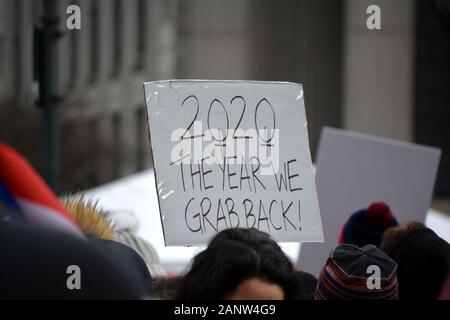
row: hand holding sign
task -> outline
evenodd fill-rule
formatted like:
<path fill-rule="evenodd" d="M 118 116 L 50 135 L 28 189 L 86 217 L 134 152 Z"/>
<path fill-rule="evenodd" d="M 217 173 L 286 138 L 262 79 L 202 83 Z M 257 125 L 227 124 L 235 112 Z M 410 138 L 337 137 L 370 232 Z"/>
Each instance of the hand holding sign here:
<path fill-rule="evenodd" d="M 211 236 L 221 230 L 232 227 L 254 227 L 270 233 L 277 241 L 323 241 L 323 236 L 310 155 L 302 87 L 292 83 L 226 81 L 168 81 L 144 83 L 152 145 L 159 202 L 166 245 L 189 245 L 206 243 Z"/>

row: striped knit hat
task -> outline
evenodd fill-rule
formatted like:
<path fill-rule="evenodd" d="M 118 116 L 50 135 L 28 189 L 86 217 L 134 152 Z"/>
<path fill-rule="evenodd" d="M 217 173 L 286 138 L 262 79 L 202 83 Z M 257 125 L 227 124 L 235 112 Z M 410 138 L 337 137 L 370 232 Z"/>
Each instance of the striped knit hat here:
<path fill-rule="evenodd" d="M 315 294 L 314 295 L 315 300 L 394 300 L 398 299 L 398 287 L 396 275 L 397 266 L 395 262 L 389 258 L 386 254 L 376 247 L 372 245 L 367 245 L 361 248 L 354 245 L 347 244 L 343 244 L 336 247 L 332 252 L 321 272 Z M 379 286 L 377 286 L 376 272 L 374 269 L 379 271 Z"/>

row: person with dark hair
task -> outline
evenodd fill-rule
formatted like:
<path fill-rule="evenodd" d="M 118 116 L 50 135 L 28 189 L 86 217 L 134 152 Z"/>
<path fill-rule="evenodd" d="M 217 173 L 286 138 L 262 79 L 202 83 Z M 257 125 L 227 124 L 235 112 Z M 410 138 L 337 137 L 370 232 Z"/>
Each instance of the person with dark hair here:
<path fill-rule="evenodd" d="M 342 244 L 346 243 L 355 245 L 361 247 L 370 244 L 374 245 L 378 247 L 384 233 L 387 229 L 398 225 L 398 223 L 391 211 L 390 207 L 383 202 L 376 202 L 371 204 L 368 208 L 361 209 L 352 214 L 348 220 L 344 225 L 339 236 L 338 243 Z"/>
<path fill-rule="evenodd" d="M 403 225 L 387 230 L 381 243 L 380 248 L 386 252 L 398 265 L 398 269 L 397 274 L 399 286 L 399 299 L 406 300 L 434 300 L 438 298 L 441 289 L 447 276 L 450 266 L 450 244 L 438 236 L 430 229 L 426 227 L 421 222 L 411 222 Z"/>
<path fill-rule="evenodd" d="M 303 288 L 303 289 L 304 300 L 314 300 L 314 294 L 318 283 L 318 279 L 313 275 L 309 273 L 302 271 L 298 271 L 298 273 L 300 284 Z"/>
<path fill-rule="evenodd" d="M 193 260 L 190 270 L 184 275 L 179 284 L 178 290 L 175 299 L 213 300 L 227 299 L 234 300 L 243 300 L 274 299 L 283 300 L 302 299 L 303 295 L 301 281 L 293 265 L 278 245 L 268 234 L 255 229 L 233 228 L 221 231 L 211 240 L 206 250 L 198 254 Z"/>
<path fill-rule="evenodd" d="M 426 229 L 426 226 L 421 222 L 415 221 L 411 221 L 406 224 L 390 228 L 386 231 L 379 246 L 384 252 L 389 253 L 395 245 L 400 238 L 404 236 L 413 231 L 417 230 Z"/>
<path fill-rule="evenodd" d="M 165 300 L 171 300 L 175 299 L 180 283 L 183 277 L 179 275 L 173 275 L 175 276 L 158 277 L 153 279 L 153 295 L 157 298 Z"/>

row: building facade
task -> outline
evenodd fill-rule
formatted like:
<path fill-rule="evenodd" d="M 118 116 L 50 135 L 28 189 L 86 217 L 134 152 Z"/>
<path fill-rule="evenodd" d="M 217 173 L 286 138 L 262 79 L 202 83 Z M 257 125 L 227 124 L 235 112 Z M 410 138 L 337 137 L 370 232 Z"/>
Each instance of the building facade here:
<path fill-rule="evenodd" d="M 62 191 L 87 188 L 151 166 L 151 161 L 142 85 L 143 81 L 176 78 L 275 80 L 303 83 L 313 157 L 322 127 L 326 125 L 402 140 L 418 142 L 443 148 L 437 187 L 437 193 L 450 194 L 450 112 L 449 23 L 445 13 L 436 9 L 436 1 L 417 0 L 375 1 L 381 9 L 381 30 L 369 30 L 366 25 L 368 7 L 374 1 L 364 0 L 283 0 L 59 0 L 61 38 L 58 43 L 59 125 L 59 180 Z M 2 121 L 0 137 L 14 145 L 42 170 L 42 127 L 41 110 L 34 105 L 33 31 L 42 12 L 42 0 L 0 0 L 0 114 Z M 81 30 L 69 30 L 65 27 L 66 7 L 76 3 L 81 9 Z"/>
<path fill-rule="evenodd" d="M 58 0 L 60 38 L 58 42 L 58 89 L 59 103 L 58 107 L 59 145 L 58 153 L 59 163 L 58 178 L 61 191 L 73 191 L 90 187 L 121 177 L 151 166 L 151 160 L 142 83 L 150 80 L 174 78 L 176 69 L 176 0 L 94 0 Z M 34 103 L 36 85 L 33 73 L 33 32 L 42 14 L 42 1 L 16 0 L 0 0 L 0 113 L 2 121 L 1 137 L 24 153 L 40 171 L 44 171 L 42 156 L 43 143 L 41 110 Z M 66 26 L 67 6 L 75 4 L 81 8 L 81 30 L 68 30 Z"/>

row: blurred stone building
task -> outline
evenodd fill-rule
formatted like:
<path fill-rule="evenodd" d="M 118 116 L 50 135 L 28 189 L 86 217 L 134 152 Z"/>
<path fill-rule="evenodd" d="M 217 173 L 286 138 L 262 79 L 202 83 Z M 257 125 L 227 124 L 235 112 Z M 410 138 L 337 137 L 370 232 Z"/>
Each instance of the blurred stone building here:
<path fill-rule="evenodd" d="M 145 110 L 141 82 L 149 80 L 179 78 L 283 80 L 303 83 L 312 150 L 314 156 L 322 125 L 335 126 L 372 134 L 441 147 L 443 152 L 437 187 L 439 194 L 450 194 L 450 29 L 448 11 L 440 11 L 447 1 L 407 0 L 342 0 L 126 0 L 60 0 L 60 30 L 64 33 L 59 42 L 58 72 L 61 98 L 59 107 L 60 125 L 60 184 L 63 191 L 89 187 L 123 176 L 151 165 Z M 41 110 L 33 105 L 33 26 L 40 20 L 41 0 L 0 0 L 0 112 L 1 120 L 0 137 L 15 146 L 30 158 L 37 167 L 42 169 L 42 129 Z M 66 9 L 69 4 L 79 4 L 82 14 L 82 27 L 79 32 L 65 29 Z M 367 8 L 371 3 L 381 7 L 381 30 L 369 30 L 366 26 Z"/>
<path fill-rule="evenodd" d="M 60 16 L 59 27 L 62 33 L 58 46 L 58 78 L 60 102 L 58 109 L 60 131 L 58 157 L 60 161 L 58 182 L 62 191 L 71 191 L 94 186 L 132 173 L 150 166 L 151 161 L 142 82 L 157 79 L 173 78 L 176 74 L 176 0 L 58 0 Z M 43 170 L 42 155 L 43 143 L 41 110 L 33 104 L 33 30 L 42 14 L 42 1 L 18 0 L 0 0 L 0 110 L 2 125 L 0 137 L 13 145 L 30 158 L 39 169 Z M 66 25 L 66 9 L 71 3 L 81 7 L 81 30 L 67 30 Z"/>

